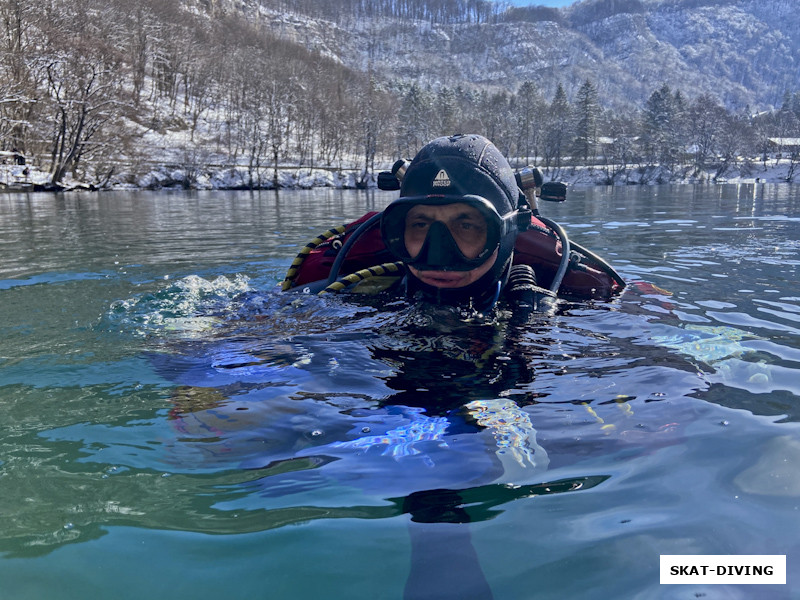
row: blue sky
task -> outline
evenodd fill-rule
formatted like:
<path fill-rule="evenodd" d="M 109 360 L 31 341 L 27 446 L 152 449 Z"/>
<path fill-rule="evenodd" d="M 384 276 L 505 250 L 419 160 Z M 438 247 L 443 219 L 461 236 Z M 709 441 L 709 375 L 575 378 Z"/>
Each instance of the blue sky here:
<path fill-rule="evenodd" d="M 568 6 L 578 1 L 579 0 L 508 0 L 513 4 L 517 6 L 539 5 L 544 6 L 559 7 Z"/>

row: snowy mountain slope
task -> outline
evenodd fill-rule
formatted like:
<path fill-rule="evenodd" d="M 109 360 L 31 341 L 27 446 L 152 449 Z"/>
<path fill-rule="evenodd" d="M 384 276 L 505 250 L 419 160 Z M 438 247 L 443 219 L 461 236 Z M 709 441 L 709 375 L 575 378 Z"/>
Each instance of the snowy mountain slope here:
<path fill-rule="evenodd" d="M 534 80 L 548 97 L 560 82 L 572 94 L 587 77 L 596 82 L 606 105 L 613 107 L 638 106 L 663 82 L 691 96 L 706 91 L 717 95 L 730 110 L 778 107 L 785 91 L 800 89 L 800 15 L 794 0 L 584 0 L 561 12 L 559 21 L 511 21 L 479 24 L 432 24 L 428 22 L 385 18 L 340 20 L 341 24 L 297 14 L 275 11 L 254 0 L 241 0 L 227 7 L 265 25 L 271 31 L 359 70 L 371 69 L 382 78 L 449 86 L 477 84 L 516 89 L 526 79 Z"/>

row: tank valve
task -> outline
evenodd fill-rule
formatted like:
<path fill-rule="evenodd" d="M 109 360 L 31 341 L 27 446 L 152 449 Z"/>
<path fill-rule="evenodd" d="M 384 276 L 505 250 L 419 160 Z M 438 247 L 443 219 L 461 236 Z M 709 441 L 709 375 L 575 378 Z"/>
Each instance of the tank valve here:
<path fill-rule="evenodd" d="M 543 177 L 541 171 L 535 167 L 526 167 L 515 173 L 516 182 L 518 186 L 522 191 L 533 215 L 537 216 L 539 215 L 537 198 L 539 189 L 542 185 Z"/>
<path fill-rule="evenodd" d="M 525 192 L 530 189 L 537 190 L 543 185 L 543 176 L 540 170 L 535 167 L 525 167 L 516 174 L 517 182 L 520 188 Z"/>

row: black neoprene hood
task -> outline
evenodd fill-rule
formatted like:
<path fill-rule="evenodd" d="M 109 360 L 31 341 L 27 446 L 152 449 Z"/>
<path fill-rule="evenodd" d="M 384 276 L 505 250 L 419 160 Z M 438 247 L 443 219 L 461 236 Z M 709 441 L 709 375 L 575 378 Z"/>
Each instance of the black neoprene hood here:
<path fill-rule="evenodd" d="M 399 198 L 385 208 L 381 225 L 381 232 L 384 242 L 397 259 L 404 261 L 420 270 L 470 270 L 475 267 L 455 251 L 455 243 L 440 231 L 439 240 L 430 239 L 431 233 L 417 256 L 420 261 L 409 261 L 403 240 L 404 218 L 400 218 L 413 205 L 442 205 L 461 202 L 473 203 L 486 201 L 495 209 L 499 236 L 494 241 L 497 254 L 491 268 L 475 282 L 460 288 L 441 288 L 421 282 L 411 271 L 406 276 L 406 292 L 409 297 L 420 295 L 423 299 L 439 304 L 459 305 L 468 303 L 480 311 L 493 306 L 508 276 L 517 232 L 516 212 L 518 208 L 520 193 L 514 174 L 507 160 L 489 140 L 479 135 L 472 134 L 437 138 L 422 148 L 411 162 L 402 178 Z M 445 252 L 449 242 L 452 264 L 438 264 Z M 430 251 L 435 241 L 438 245 L 438 253 Z M 436 264 L 426 262 L 436 253 Z"/>
<path fill-rule="evenodd" d="M 456 201 L 460 196 L 471 195 L 481 196 L 493 204 L 500 216 L 514 211 L 517 206 L 519 192 L 513 172 L 506 159 L 489 140 L 479 135 L 472 134 L 437 138 L 421 149 L 409 166 L 401 184 L 399 201 L 412 200 L 424 204 L 442 204 Z"/>

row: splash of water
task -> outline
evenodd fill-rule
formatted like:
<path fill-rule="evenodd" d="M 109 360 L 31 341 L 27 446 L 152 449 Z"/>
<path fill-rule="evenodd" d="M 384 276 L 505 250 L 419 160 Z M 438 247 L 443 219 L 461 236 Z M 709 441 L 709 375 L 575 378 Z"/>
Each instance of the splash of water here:
<path fill-rule="evenodd" d="M 251 290 L 249 277 L 238 274 L 231 279 L 221 275 L 211 281 L 196 275 L 191 275 L 170 283 L 163 288 L 138 296 L 113 302 L 108 312 L 108 316 L 112 323 L 133 329 L 134 334 L 142 336 L 163 335 L 169 332 L 186 337 L 198 336 L 212 328 L 223 320 L 225 316 L 234 310 L 236 298 Z"/>

